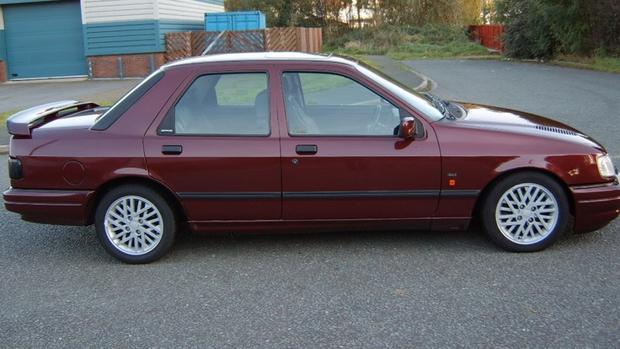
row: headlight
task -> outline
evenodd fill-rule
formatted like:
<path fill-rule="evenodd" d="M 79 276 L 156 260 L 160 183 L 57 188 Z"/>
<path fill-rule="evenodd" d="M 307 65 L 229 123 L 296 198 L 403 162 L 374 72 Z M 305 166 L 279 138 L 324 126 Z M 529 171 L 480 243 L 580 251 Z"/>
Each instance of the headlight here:
<path fill-rule="evenodd" d="M 605 155 L 599 155 L 597 158 L 597 164 L 599 172 L 602 177 L 614 177 L 615 175 L 615 168 L 611 159 L 609 155 L 607 154 Z"/>

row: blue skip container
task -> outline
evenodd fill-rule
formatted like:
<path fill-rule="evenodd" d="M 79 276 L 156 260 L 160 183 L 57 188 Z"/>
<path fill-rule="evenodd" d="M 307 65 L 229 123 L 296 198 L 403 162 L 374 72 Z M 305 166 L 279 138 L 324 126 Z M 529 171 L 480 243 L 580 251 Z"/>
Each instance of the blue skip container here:
<path fill-rule="evenodd" d="M 231 31 L 254 30 L 266 29 L 266 22 L 265 15 L 259 11 L 239 11 L 237 12 L 227 12 L 205 13 L 205 31 Z"/>

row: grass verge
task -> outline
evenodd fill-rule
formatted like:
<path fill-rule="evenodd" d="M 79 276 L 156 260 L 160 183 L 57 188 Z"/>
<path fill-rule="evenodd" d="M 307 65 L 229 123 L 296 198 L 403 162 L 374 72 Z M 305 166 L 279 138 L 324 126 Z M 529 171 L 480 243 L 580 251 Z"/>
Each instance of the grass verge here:
<path fill-rule="evenodd" d="M 585 57 L 575 56 L 558 56 L 557 58 L 550 61 L 550 63 L 563 66 L 584 69 L 588 69 L 605 72 L 620 73 L 620 57 L 604 56 Z"/>
<path fill-rule="evenodd" d="M 18 111 L 9 111 L 5 112 L 0 112 L 0 124 L 4 125 L 4 124 L 9 116 L 17 112 Z"/>
<path fill-rule="evenodd" d="M 363 55 L 385 55 L 397 60 L 420 59 L 453 58 L 489 56 L 489 51 L 484 47 L 470 40 L 464 28 L 456 26 L 425 25 L 423 26 L 387 26 L 379 28 L 371 28 L 355 29 L 326 40 L 325 50 L 357 57 Z"/>

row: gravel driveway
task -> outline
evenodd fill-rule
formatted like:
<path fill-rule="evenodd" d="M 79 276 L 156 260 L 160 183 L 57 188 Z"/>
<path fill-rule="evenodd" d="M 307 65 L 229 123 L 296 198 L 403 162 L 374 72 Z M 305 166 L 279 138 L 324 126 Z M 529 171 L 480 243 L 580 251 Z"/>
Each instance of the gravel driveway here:
<path fill-rule="evenodd" d="M 0 347 L 113 347 L 328 348 L 521 347 L 618 347 L 620 343 L 620 220 L 596 233 L 568 236 L 545 252 L 526 254 L 504 253 L 486 241 L 477 228 L 463 233 L 402 232 L 259 236 L 184 236 L 160 262 L 142 266 L 124 265 L 109 257 L 97 243 L 93 228 L 45 226 L 21 222 L 17 216 L 0 209 Z M 618 76 L 551 67 L 497 62 L 457 62 L 435 61 L 410 63 L 439 82 L 439 92 L 450 97 L 503 105 L 547 114 L 572 123 L 595 136 L 614 151 L 620 150 L 620 143 L 613 120 L 618 121 L 617 101 L 608 98 L 618 91 Z M 0 156 L 0 187 L 7 187 L 6 157 Z M 587 80 L 587 76 L 599 76 L 601 81 Z"/>

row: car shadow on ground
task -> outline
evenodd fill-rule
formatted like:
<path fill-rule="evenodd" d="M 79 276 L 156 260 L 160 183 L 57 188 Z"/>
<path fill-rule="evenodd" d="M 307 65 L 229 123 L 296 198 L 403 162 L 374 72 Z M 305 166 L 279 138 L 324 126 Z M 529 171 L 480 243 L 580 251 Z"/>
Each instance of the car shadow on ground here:
<path fill-rule="evenodd" d="M 294 258 L 297 254 L 307 256 L 348 259 L 353 256 L 410 255 L 419 255 L 423 257 L 440 258 L 453 256 L 510 254 L 517 255 L 501 250 L 489 241 L 479 227 L 474 226 L 466 231 L 380 231 L 260 234 L 233 233 L 223 234 L 200 234 L 183 231 L 177 238 L 170 252 L 155 264 L 195 263 L 202 259 L 227 258 L 231 261 L 242 259 L 280 258 Z M 3 258 L 20 258 L 25 262 L 30 259 L 37 260 L 43 255 L 50 261 L 73 263 L 78 260 L 84 263 L 122 263 L 109 256 L 100 245 L 93 227 L 75 227 L 40 225 L 25 223 L 19 223 L 27 225 L 23 235 L 9 250 L 3 251 Z M 563 252 L 567 249 L 582 249 L 593 244 L 600 244 L 607 234 L 599 232 L 585 234 L 569 234 L 561 238 L 550 250 Z M 12 216 L 8 222 L 4 222 L 5 229 L 13 225 Z"/>
<path fill-rule="evenodd" d="M 235 233 L 211 235 L 185 232 L 180 235 L 169 254 L 161 260 L 167 263 L 194 260 L 202 255 L 211 257 L 228 256 L 276 257 L 281 254 L 286 255 L 297 253 L 307 255 L 340 256 L 345 259 L 352 255 L 415 254 L 422 256 L 451 256 L 473 254 L 473 255 L 518 254 L 505 251 L 491 243 L 481 229 L 475 227 L 465 231 L 384 231 L 301 233 L 259 234 L 239 234 Z M 598 240 L 597 233 L 589 234 L 568 234 L 549 249 L 579 248 L 585 244 L 594 243 Z"/>

